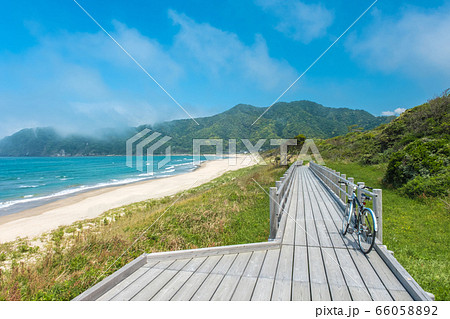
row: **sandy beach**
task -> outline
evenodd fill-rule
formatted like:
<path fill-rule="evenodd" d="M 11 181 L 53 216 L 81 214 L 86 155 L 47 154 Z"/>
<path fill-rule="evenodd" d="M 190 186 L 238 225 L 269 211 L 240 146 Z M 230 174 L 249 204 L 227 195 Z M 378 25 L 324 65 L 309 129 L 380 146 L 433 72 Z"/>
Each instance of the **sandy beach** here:
<path fill-rule="evenodd" d="M 198 186 L 220 176 L 226 172 L 254 165 L 255 161 L 248 155 L 238 155 L 235 164 L 231 158 L 204 162 L 201 167 L 191 172 L 174 176 L 135 183 L 121 186 L 104 188 L 83 193 L 18 213 L 0 217 L 0 243 L 12 241 L 20 237 L 34 238 L 63 225 L 69 225 L 77 221 L 94 218 L 99 216 L 108 210 L 148 199 L 153 199 L 173 195 L 184 190 Z"/>

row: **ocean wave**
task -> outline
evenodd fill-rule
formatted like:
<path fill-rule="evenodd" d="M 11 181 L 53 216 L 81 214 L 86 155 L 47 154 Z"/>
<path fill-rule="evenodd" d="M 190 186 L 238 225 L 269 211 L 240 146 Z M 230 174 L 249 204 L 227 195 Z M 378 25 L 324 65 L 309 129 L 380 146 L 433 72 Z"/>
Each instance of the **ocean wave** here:
<path fill-rule="evenodd" d="M 0 202 L 0 209 L 10 207 L 18 204 L 22 204 L 39 201 L 43 201 L 47 200 L 56 199 L 81 192 L 89 190 L 96 189 L 104 187 L 118 186 L 140 181 L 147 179 L 145 178 L 127 178 L 122 180 L 111 180 L 108 182 L 98 183 L 94 185 L 84 185 L 72 188 L 67 189 L 53 193 L 49 195 L 34 197 L 34 195 L 27 195 L 20 199 Z"/>
<path fill-rule="evenodd" d="M 20 198 L 8 200 L 0 201 L 0 209 L 9 208 L 15 205 L 26 204 L 34 202 L 40 204 L 39 201 L 44 202 L 62 198 L 68 196 L 89 190 L 107 187 L 123 185 L 155 178 L 174 176 L 174 172 L 180 173 L 192 171 L 196 169 L 198 165 L 193 165 L 192 161 L 181 163 L 171 165 L 160 171 L 145 173 L 122 179 L 111 179 L 108 181 L 90 185 L 74 185 L 60 191 L 56 191 L 48 195 L 34 195 L 28 194 Z M 29 188 L 31 189 L 46 185 L 39 181 L 38 184 L 33 183 L 20 185 L 19 187 L 24 189 Z M 54 176 L 54 177 L 61 180 L 74 179 L 74 177 L 69 177 L 65 175 Z"/>
<path fill-rule="evenodd" d="M 154 172 L 147 172 L 149 173 L 144 173 L 137 175 L 140 177 L 149 177 L 154 176 Z"/>
<path fill-rule="evenodd" d="M 176 164 L 172 165 L 175 167 L 184 166 L 190 165 L 194 165 L 193 162 L 188 162 L 186 163 Z"/>

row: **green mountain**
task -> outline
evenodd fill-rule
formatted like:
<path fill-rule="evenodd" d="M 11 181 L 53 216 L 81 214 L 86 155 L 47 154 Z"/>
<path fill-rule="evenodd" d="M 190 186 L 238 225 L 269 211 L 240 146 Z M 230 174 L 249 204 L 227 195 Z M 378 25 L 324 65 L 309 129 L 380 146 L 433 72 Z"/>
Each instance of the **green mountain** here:
<path fill-rule="evenodd" d="M 190 119 L 177 120 L 150 125 L 146 125 L 121 130 L 107 129 L 101 131 L 93 136 L 74 135 L 62 136 L 51 128 L 24 129 L 0 141 L 0 156 L 62 156 L 125 155 L 125 141 L 144 128 L 148 128 L 173 138 L 165 146 L 171 145 L 173 153 L 188 153 L 192 151 L 192 142 L 193 138 L 202 139 L 224 139 L 224 146 L 227 150 L 228 139 L 237 139 L 237 148 L 240 152 L 246 150 L 240 139 L 248 139 L 254 143 L 259 139 L 284 138 L 292 138 L 300 133 L 313 138 L 329 138 L 347 133 L 350 126 L 366 130 L 374 128 L 381 124 L 390 122 L 394 117 L 376 117 L 366 111 L 343 108 L 331 108 L 309 101 L 297 101 L 288 103 L 276 103 L 253 127 L 252 124 L 263 112 L 266 108 L 240 104 L 222 113 L 209 117 L 197 118 L 198 125 Z M 271 147 L 267 142 L 263 149 Z M 164 152 L 164 146 L 160 151 Z"/>

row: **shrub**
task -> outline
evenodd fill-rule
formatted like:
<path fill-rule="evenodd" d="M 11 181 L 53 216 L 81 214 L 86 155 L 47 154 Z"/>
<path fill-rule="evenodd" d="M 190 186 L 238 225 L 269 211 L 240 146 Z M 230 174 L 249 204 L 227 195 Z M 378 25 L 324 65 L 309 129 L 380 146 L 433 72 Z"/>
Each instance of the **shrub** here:
<path fill-rule="evenodd" d="M 401 188 L 402 192 L 411 197 L 422 196 L 445 197 L 449 196 L 450 190 L 450 170 L 448 169 L 445 173 L 430 177 L 417 176 L 413 179 L 409 181 Z"/>
<path fill-rule="evenodd" d="M 396 187 L 400 187 L 419 176 L 425 179 L 442 174 L 445 172 L 449 164 L 450 150 L 448 139 L 428 140 L 430 139 L 421 139 L 411 143 L 402 150 L 395 153 L 391 156 L 383 182 Z M 423 180 L 418 180 L 415 185 L 417 186 L 417 182 L 423 183 Z"/>

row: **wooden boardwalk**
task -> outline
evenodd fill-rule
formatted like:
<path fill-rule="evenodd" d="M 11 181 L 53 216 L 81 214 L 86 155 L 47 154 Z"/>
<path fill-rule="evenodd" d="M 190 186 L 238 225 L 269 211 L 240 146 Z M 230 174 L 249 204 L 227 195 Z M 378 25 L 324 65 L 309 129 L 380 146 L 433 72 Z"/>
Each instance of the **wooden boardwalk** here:
<path fill-rule="evenodd" d="M 342 216 L 342 207 L 307 166 L 299 166 L 294 168 L 285 210 L 281 218 L 276 239 L 270 242 L 143 255 L 76 298 L 75 300 L 287 300 L 319 301 L 340 300 L 430 300 L 427 295 L 388 252 L 385 247 L 379 246 L 366 256 L 358 249 L 356 241 L 350 234 L 343 238 L 340 232 Z"/>

